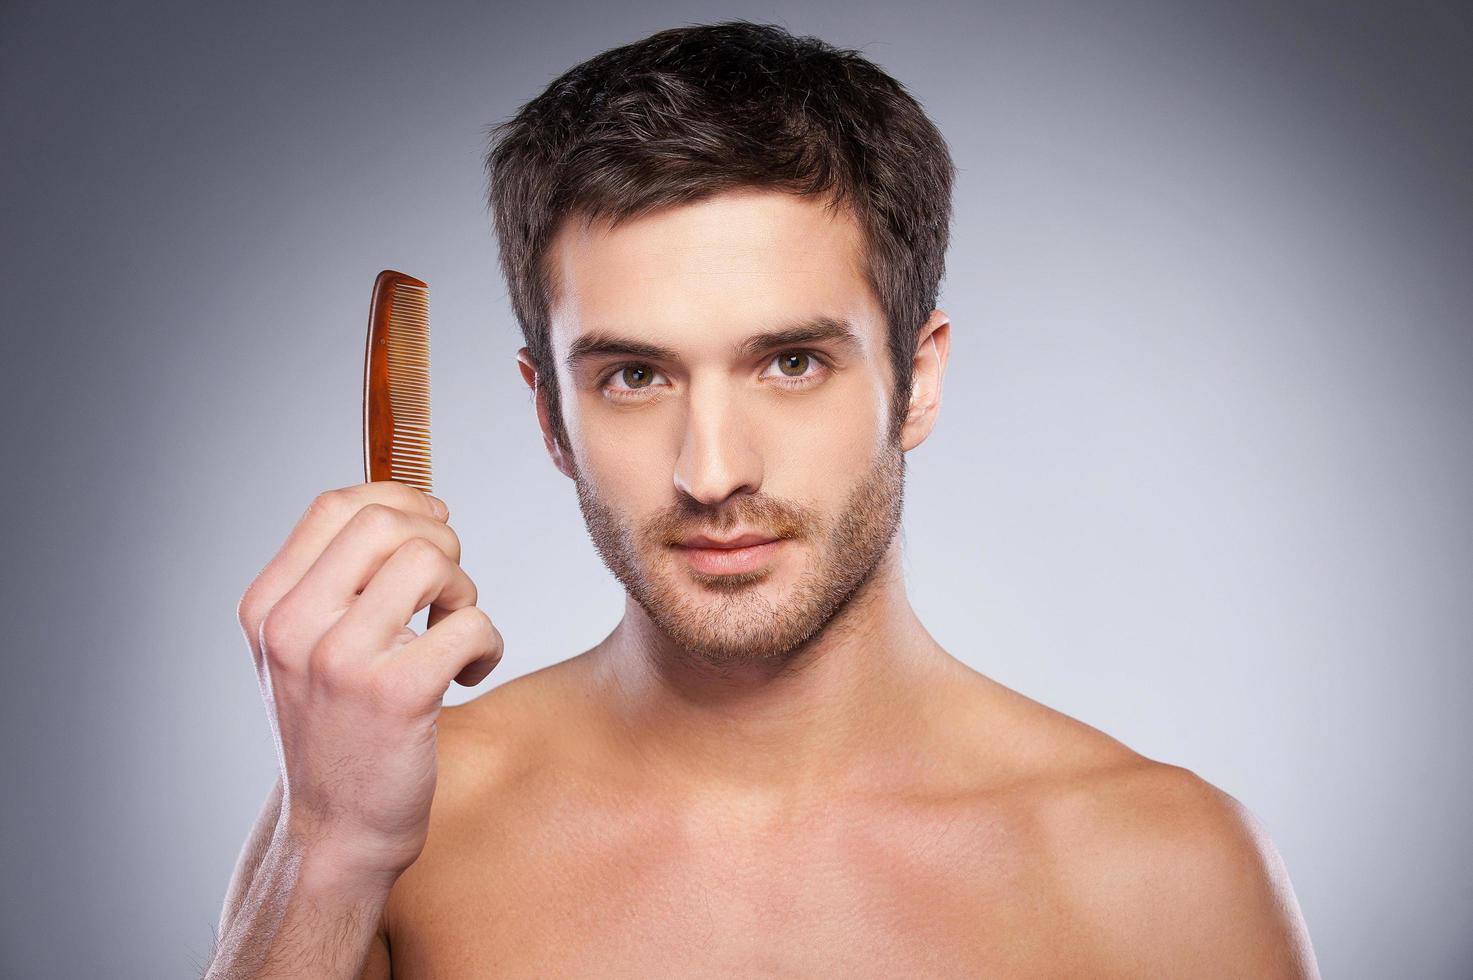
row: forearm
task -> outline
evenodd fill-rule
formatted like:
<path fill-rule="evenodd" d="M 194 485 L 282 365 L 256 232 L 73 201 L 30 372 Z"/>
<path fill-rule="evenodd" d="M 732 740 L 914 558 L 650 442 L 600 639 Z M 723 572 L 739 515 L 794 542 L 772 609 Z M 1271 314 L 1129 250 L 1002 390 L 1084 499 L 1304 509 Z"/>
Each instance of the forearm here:
<path fill-rule="evenodd" d="M 204 980 L 236 980 L 297 977 L 328 978 L 358 978 L 393 883 L 393 876 L 349 874 L 328 854 L 278 834 L 265 853 L 246 896 L 220 939 Z"/>
<path fill-rule="evenodd" d="M 241 850 L 228 885 L 216 933 L 217 941 L 227 935 L 239 911 L 243 907 L 259 868 L 277 833 L 283 793 L 283 782 L 278 778 L 259 813 Z"/>

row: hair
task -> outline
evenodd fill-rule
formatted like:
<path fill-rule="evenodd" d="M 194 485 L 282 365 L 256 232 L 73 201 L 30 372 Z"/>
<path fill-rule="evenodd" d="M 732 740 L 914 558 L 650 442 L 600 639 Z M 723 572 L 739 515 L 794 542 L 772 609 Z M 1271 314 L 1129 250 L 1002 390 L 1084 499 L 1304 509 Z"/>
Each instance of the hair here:
<path fill-rule="evenodd" d="M 777 26 L 739 20 L 669 29 L 603 52 L 565 72 L 509 119 L 491 128 L 486 164 L 488 195 L 510 300 L 548 402 L 550 427 L 559 446 L 570 456 L 550 338 L 550 313 L 558 285 L 545 260 L 548 246 L 565 220 L 575 216 L 614 225 L 667 206 L 695 202 L 726 190 L 760 188 L 818 197 L 830 211 L 845 207 L 863 231 L 862 267 L 886 317 L 895 382 L 891 402 L 891 439 L 899 438 L 911 395 L 913 358 L 921 327 L 935 306 L 949 235 L 954 166 L 942 135 L 903 85 L 855 50 L 836 48 L 814 37 L 798 37 Z"/>

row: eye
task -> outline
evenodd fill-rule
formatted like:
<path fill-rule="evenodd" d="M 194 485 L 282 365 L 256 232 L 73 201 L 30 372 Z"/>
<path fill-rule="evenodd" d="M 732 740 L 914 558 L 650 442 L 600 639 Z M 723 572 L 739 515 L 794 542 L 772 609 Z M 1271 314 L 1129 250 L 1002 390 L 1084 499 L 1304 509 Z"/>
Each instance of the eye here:
<path fill-rule="evenodd" d="M 782 375 L 774 379 L 786 387 L 799 387 L 812 383 L 820 373 L 817 369 L 828 367 L 818 356 L 808 351 L 796 350 L 781 353 L 773 359 Z"/>
<path fill-rule="evenodd" d="M 600 382 L 600 389 L 616 401 L 626 401 L 643 400 L 652 396 L 650 389 L 657 387 L 653 381 L 654 377 L 661 377 L 660 373 L 647 364 L 637 363 L 627 363 L 616 367 Z"/>
<path fill-rule="evenodd" d="M 616 366 L 600 383 L 600 389 L 616 400 L 627 401 L 651 397 L 654 389 L 661 386 L 653 379 L 663 377 L 662 373 L 643 363 L 631 362 Z M 830 366 L 820 357 L 811 351 L 793 350 L 776 355 L 768 364 L 777 364 L 780 375 L 761 375 L 781 388 L 798 389 L 818 383 Z"/>

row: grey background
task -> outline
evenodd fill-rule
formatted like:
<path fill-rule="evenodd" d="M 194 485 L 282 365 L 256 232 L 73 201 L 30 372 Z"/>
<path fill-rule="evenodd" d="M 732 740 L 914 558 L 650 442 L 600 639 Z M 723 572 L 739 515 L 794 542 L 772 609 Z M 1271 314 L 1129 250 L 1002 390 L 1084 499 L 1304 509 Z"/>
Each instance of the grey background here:
<path fill-rule="evenodd" d="M 1157 758 L 1194 769 L 1258 813 L 1284 854 L 1327 977 L 1473 976 L 1470 736 L 1473 419 L 1473 217 L 1469 8 L 1256 3 L 688 3 L 370 6 L 7 3 L 0 5 L 0 321 L 4 330 L 4 505 L 0 971 L 6 977 L 189 977 L 202 964 L 236 852 L 274 776 L 275 758 L 234 607 L 316 491 L 361 480 L 358 389 L 369 285 L 380 268 L 401 268 L 432 284 L 437 486 L 465 543 L 465 562 L 508 646 L 485 689 L 587 648 L 618 620 L 623 595 L 588 543 L 570 484 L 547 463 L 513 355 L 519 345 L 482 200 L 481 135 L 574 62 L 662 27 L 746 16 L 862 49 L 908 85 L 946 133 L 959 167 L 954 238 L 940 305 L 953 317 L 953 347 L 939 427 L 911 456 L 904 538 L 912 603 L 943 645 L 976 668 Z"/>

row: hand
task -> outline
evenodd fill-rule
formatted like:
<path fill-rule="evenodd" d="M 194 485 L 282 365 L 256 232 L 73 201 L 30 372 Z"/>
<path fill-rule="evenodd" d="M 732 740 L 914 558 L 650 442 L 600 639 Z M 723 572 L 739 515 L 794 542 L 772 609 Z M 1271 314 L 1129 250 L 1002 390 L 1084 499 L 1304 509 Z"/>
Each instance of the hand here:
<path fill-rule="evenodd" d="M 500 661 L 504 642 L 489 617 L 476 606 L 477 588 L 459 565 L 460 545 L 443 503 L 402 482 L 376 481 L 321 493 L 239 601 L 238 615 L 254 659 L 279 758 L 284 798 L 277 831 L 332 857 L 344 872 L 396 878 L 423 850 L 437 775 L 436 720 L 451 679 L 469 687 L 481 682 Z M 429 603 L 427 630 L 418 636 L 406 623 Z"/>

